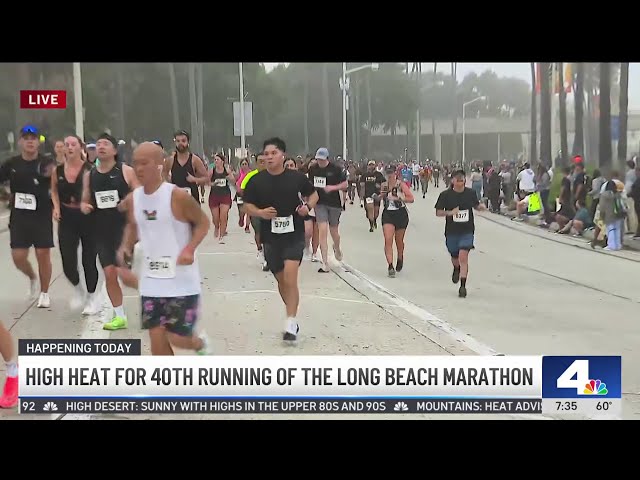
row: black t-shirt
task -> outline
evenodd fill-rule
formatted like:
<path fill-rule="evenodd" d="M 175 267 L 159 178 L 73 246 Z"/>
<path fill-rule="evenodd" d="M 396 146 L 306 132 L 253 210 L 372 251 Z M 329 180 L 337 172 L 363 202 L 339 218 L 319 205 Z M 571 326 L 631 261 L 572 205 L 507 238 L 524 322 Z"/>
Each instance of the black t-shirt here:
<path fill-rule="evenodd" d="M 292 243 L 304 240 L 304 219 L 295 211 L 302 202 L 299 196 L 308 197 L 314 193 L 314 189 L 305 175 L 295 170 L 285 169 L 283 173 L 274 176 L 265 170 L 254 175 L 247 184 L 243 194 L 244 202 L 252 204 L 261 209 L 273 206 L 277 211 L 277 219 L 269 220 L 261 219 L 261 227 L 260 236 L 263 243 L 273 243 L 277 242 Z"/>
<path fill-rule="evenodd" d="M 385 177 L 378 171 L 374 170 L 373 172 L 366 171 L 362 177 L 365 184 L 365 188 L 364 190 L 365 194 L 365 198 L 370 197 L 376 193 L 380 193 L 380 185 L 386 181 Z"/>
<path fill-rule="evenodd" d="M 452 235 L 473 234 L 475 229 L 473 208 L 479 204 L 477 196 L 472 189 L 465 187 L 464 191 L 460 192 L 450 189 L 441 192 L 435 205 L 436 210 L 441 210 L 450 211 L 457 207 L 459 208 L 459 212 L 455 218 L 450 216 L 446 216 L 445 236 Z"/>
<path fill-rule="evenodd" d="M 581 200 L 586 203 L 586 194 L 587 192 L 585 182 L 585 173 L 583 172 L 577 174 L 574 180 L 573 187 L 573 192 L 574 200 Z M 582 185 L 582 189 L 581 193 L 577 196 L 576 195 L 579 185 Z"/>
<path fill-rule="evenodd" d="M 11 205 L 12 214 L 17 212 L 21 215 L 52 215 L 52 204 L 50 196 L 50 189 L 51 181 L 50 174 L 56 163 L 54 158 L 40 155 L 35 159 L 30 161 L 25 160 L 19 155 L 9 159 L 0 166 L 0 184 L 9 181 L 10 189 L 12 194 Z"/>
<path fill-rule="evenodd" d="M 311 183 L 316 189 L 319 195 L 319 199 L 318 204 L 338 208 L 342 208 L 342 203 L 340 197 L 339 191 L 334 191 L 327 194 L 324 190 L 324 186 L 338 185 L 346 180 L 346 176 L 340 167 L 330 162 L 325 168 L 321 168 L 318 164 L 309 169 L 309 179 Z"/>

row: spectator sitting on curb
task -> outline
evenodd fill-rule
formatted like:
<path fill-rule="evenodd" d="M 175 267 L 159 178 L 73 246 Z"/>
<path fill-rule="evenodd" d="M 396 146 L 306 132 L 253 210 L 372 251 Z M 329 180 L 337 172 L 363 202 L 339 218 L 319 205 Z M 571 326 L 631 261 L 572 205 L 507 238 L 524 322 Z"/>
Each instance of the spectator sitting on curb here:
<path fill-rule="evenodd" d="M 563 229 L 558 230 L 557 234 L 565 234 L 570 233 L 574 236 L 581 236 L 584 231 L 585 230 L 593 226 L 592 219 L 584 201 L 580 199 L 576 203 L 577 211 L 573 219 L 568 222 Z"/>

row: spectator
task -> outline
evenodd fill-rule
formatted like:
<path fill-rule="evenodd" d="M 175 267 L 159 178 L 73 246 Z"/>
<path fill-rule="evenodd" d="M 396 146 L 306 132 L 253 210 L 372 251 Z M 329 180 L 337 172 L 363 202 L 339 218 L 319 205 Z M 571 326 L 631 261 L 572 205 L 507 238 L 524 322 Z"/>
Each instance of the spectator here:
<path fill-rule="evenodd" d="M 572 186 L 572 204 L 576 204 L 579 200 L 584 204 L 586 204 L 586 199 L 587 191 L 585 183 L 586 183 L 586 179 L 584 169 L 584 164 L 580 162 L 581 163 L 575 163 L 574 168 L 574 172 Z"/>
<path fill-rule="evenodd" d="M 626 231 L 629 233 L 637 232 L 638 226 L 638 218 L 634 206 L 634 199 L 630 195 L 632 187 L 637 178 L 635 161 L 630 159 L 627 163 L 628 169 L 625 175 L 624 187 L 627 198 L 627 208 L 628 214 L 626 220 Z"/>
<path fill-rule="evenodd" d="M 565 227 L 568 222 L 574 218 L 575 214 L 574 205 L 571 200 L 571 167 L 564 167 L 562 170 L 563 174 L 563 178 L 561 182 L 561 187 L 559 199 L 558 198 L 559 208 L 556 213 L 555 220 L 561 229 Z"/>
<path fill-rule="evenodd" d="M 624 184 L 617 179 L 618 175 L 616 171 L 611 173 L 612 179 L 604 185 L 604 190 L 600 196 L 600 217 L 606 228 L 607 242 L 605 250 L 616 251 L 622 249 L 622 230 L 624 222 L 626 205 L 622 197 L 624 190 Z"/>
<path fill-rule="evenodd" d="M 593 173 L 593 178 L 591 182 L 591 189 L 588 193 L 592 200 L 591 203 L 590 212 L 591 218 L 595 219 L 596 211 L 599 201 L 600 196 L 600 192 L 606 180 L 598 169 L 595 169 Z"/>
<path fill-rule="evenodd" d="M 516 179 L 518 182 L 519 193 L 520 199 L 524 199 L 528 195 L 536 191 L 535 178 L 535 174 L 531 168 L 529 163 L 524 163 L 523 170 L 519 172 Z"/>
<path fill-rule="evenodd" d="M 633 238 L 636 239 L 640 239 L 640 180 L 640 165 L 636 165 L 636 179 L 632 185 L 629 193 L 629 197 L 633 200 L 633 207 L 635 211 L 636 217 L 636 222 L 637 228 Z"/>
<path fill-rule="evenodd" d="M 544 164 L 540 164 L 538 167 L 536 179 L 537 188 L 540 194 L 542 207 L 544 212 L 545 224 L 548 225 L 551 221 L 550 209 L 549 204 L 549 197 L 551 185 L 551 178 L 548 172 L 548 170 Z"/>
<path fill-rule="evenodd" d="M 579 199 L 576 203 L 577 210 L 574 218 L 567 223 L 565 227 L 556 233 L 563 234 L 571 233 L 574 236 L 581 236 L 584 230 L 593 226 L 592 219 L 584 201 Z"/>
<path fill-rule="evenodd" d="M 473 168 L 470 178 L 472 188 L 476 194 L 478 201 L 481 201 L 482 197 L 483 181 L 483 177 L 477 168 Z"/>

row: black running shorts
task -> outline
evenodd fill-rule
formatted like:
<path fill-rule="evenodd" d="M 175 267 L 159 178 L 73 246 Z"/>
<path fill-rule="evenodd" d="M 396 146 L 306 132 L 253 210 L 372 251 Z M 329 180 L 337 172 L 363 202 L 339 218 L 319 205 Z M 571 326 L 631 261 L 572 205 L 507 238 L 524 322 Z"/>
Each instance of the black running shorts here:
<path fill-rule="evenodd" d="M 382 225 L 389 224 L 393 224 L 396 230 L 402 230 L 407 228 L 409 223 L 409 219 L 408 212 L 406 208 L 402 208 L 398 210 L 385 210 L 382 215 Z"/>
<path fill-rule="evenodd" d="M 95 235 L 96 248 L 101 265 L 104 269 L 109 266 L 118 266 L 117 261 L 116 254 L 121 245 L 125 224 L 115 225 L 111 230 L 100 229 Z"/>
<path fill-rule="evenodd" d="M 9 226 L 10 234 L 10 249 L 28 249 L 32 246 L 37 249 L 49 249 L 54 247 L 53 234 L 53 223 L 52 216 L 48 213 L 36 216 L 30 215 L 26 217 L 22 215 L 12 213 Z"/>
<path fill-rule="evenodd" d="M 264 244 L 264 256 L 270 271 L 271 271 L 274 275 L 284 270 L 284 262 L 287 260 L 302 262 L 305 244 L 303 239 L 298 241 L 282 243 L 279 242 Z"/>

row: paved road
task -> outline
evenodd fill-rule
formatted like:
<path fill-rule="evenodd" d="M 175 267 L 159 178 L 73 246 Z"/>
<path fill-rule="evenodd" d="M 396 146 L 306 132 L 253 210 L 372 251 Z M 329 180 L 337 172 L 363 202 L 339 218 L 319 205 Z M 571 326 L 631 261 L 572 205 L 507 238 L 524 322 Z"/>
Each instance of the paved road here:
<path fill-rule="evenodd" d="M 483 214 L 477 223 L 477 248 L 472 254 L 467 299 L 458 299 L 456 287 L 450 281 L 451 267 L 443 242 L 443 220 L 435 217 L 433 207 L 438 192 L 431 190 L 426 200 L 419 197 L 411 208 L 411 223 L 408 231 L 405 270 L 394 279 L 387 278 L 381 230 L 369 234 L 363 211 L 356 205 L 348 207 L 342 223 L 344 259 L 342 266 L 335 262 L 333 275 L 317 274 L 317 264 L 303 263 L 301 278 L 301 336 L 297 347 L 284 346 L 280 338 L 284 312 L 272 276 L 259 270 L 251 237 L 238 227 L 235 208 L 230 219 L 230 233 L 226 245 L 219 245 L 210 238 L 201 247 L 200 258 L 204 286 L 202 322 L 218 354 L 338 354 L 472 355 L 477 354 L 608 354 L 624 356 L 625 418 L 640 418 L 640 374 L 636 369 L 640 331 L 636 314 L 640 296 L 636 286 L 640 253 L 603 253 L 591 251 L 582 240 L 555 236 L 492 214 Z M 148 354 L 147 336 L 139 330 L 138 300 L 134 291 L 126 291 L 125 307 L 130 319 L 130 330 L 111 333 L 101 330 L 102 317 L 85 319 L 69 311 L 64 299 L 72 291 L 62 273 L 57 249 L 54 258 L 54 279 L 51 289 L 52 309 L 40 311 L 24 299 L 28 283 L 12 268 L 7 233 L 0 233 L 0 266 L 8 280 L 0 293 L 4 321 L 10 324 L 17 338 L 143 338 L 143 347 Z M 396 416 L 392 418 L 425 419 L 456 418 L 450 415 Z M 0 411 L 0 420 L 18 417 L 14 411 Z M 216 415 L 203 418 L 253 418 L 247 415 Z M 464 418 L 509 418 L 490 415 Z M 107 420 L 113 416 L 93 417 Z M 79 418 L 68 414 L 64 419 Z"/>

